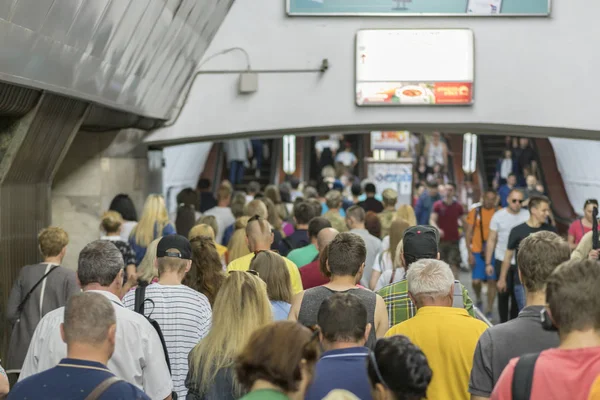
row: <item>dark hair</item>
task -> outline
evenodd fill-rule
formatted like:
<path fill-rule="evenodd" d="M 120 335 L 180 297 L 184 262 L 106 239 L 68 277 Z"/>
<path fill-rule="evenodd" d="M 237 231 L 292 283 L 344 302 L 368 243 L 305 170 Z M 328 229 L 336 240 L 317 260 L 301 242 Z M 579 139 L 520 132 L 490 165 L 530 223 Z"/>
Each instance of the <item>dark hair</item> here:
<path fill-rule="evenodd" d="M 137 221 L 138 219 L 136 210 L 132 200 L 127 194 L 117 194 L 113 199 L 109 207 L 109 210 L 115 211 L 119 212 L 124 220 L 129 221 Z"/>
<path fill-rule="evenodd" d="M 529 209 L 536 208 L 538 208 L 541 203 L 545 203 L 550 204 L 550 200 L 545 196 L 531 196 L 529 199 Z"/>
<path fill-rule="evenodd" d="M 353 196 L 360 196 L 362 192 L 362 189 L 360 184 L 358 183 L 354 183 L 351 187 L 351 192 Z"/>
<path fill-rule="evenodd" d="M 296 392 L 302 377 L 302 372 L 300 368 L 301 361 L 305 360 L 308 368 L 312 369 L 318 360 L 320 353 L 317 337 L 310 329 L 292 321 L 278 321 L 262 327 L 252 333 L 248 342 L 237 359 L 236 368 L 236 373 L 240 384 L 248 391 L 257 380 L 264 380 L 276 386 L 286 392 Z"/>
<path fill-rule="evenodd" d="M 381 238 L 382 226 L 381 221 L 376 213 L 372 211 L 368 211 L 365 216 L 365 227 L 370 234 L 378 238 Z"/>
<path fill-rule="evenodd" d="M 223 272 L 223 267 L 213 239 L 207 236 L 197 236 L 190 239 L 192 253 L 192 267 L 183 280 L 183 284 L 205 295 L 208 299 L 212 307 L 217 294 L 226 277 Z"/>
<path fill-rule="evenodd" d="M 514 173 L 509 173 L 509 176 L 508 174 L 507 178 L 514 177 L 516 178 L 516 174 Z"/>
<path fill-rule="evenodd" d="M 291 203 L 291 186 L 286 182 L 284 182 L 279 185 L 280 196 L 283 203 Z"/>
<path fill-rule="evenodd" d="M 327 260 L 331 274 L 339 276 L 356 276 L 366 259 L 366 246 L 364 240 L 359 236 L 353 233 L 346 232 L 344 233 L 339 233 L 327 247 Z"/>
<path fill-rule="evenodd" d="M 368 317 L 366 308 L 359 298 L 352 294 L 348 293 L 337 293 L 323 301 L 318 311 L 317 319 L 317 323 L 325 339 L 329 342 L 357 342 L 364 339 L 368 321 Z"/>
<path fill-rule="evenodd" d="M 455 189 L 457 189 L 457 185 L 453 182 L 448 182 L 446 185 L 453 187 Z"/>
<path fill-rule="evenodd" d="M 307 201 L 307 203 L 314 207 L 315 215 L 321 215 L 322 213 L 322 206 L 320 202 L 317 199 L 313 198 L 309 198 Z"/>
<path fill-rule="evenodd" d="M 331 222 L 327 219 L 323 217 L 315 217 L 310 220 L 308 226 L 308 232 L 309 238 L 317 238 L 318 235 L 321 230 L 327 228 L 332 227 Z"/>
<path fill-rule="evenodd" d="M 587 199 L 584 204 L 584 208 L 591 204 L 591 205 L 595 205 L 593 206 L 598 207 L 598 200 L 594 199 Z"/>
<path fill-rule="evenodd" d="M 176 200 L 178 205 L 186 205 L 196 207 L 198 203 L 199 199 L 198 193 L 193 189 L 188 187 L 181 190 L 177 195 Z"/>
<path fill-rule="evenodd" d="M 302 202 L 294 205 L 293 211 L 293 215 L 296 220 L 296 224 L 303 225 L 308 224 L 310 220 L 316 216 L 316 209 L 310 204 L 306 202 Z"/>
<path fill-rule="evenodd" d="M 376 186 L 372 183 L 367 183 L 365 186 L 365 193 L 376 193 Z"/>
<path fill-rule="evenodd" d="M 327 193 L 328 193 L 330 189 L 327 183 L 323 181 L 319 183 L 317 187 L 317 192 L 319 197 L 325 197 Z"/>
<path fill-rule="evenodd" d="M 427 187 L 430 189 L 436 189 L 438 188 L 438 184 L 436 182 L 432 181 L 428 181 L 427 183 Z"/>
<path fill-rule="evenodd" d="M 484 193 L 484 194 L 491 193 L 495 195 L 496 197 L 497 193 L 496 190 L 495 190 L 491 187 L 487 187 L 487 188 Z"/>
<path fill-rule="evenodd" d="M 194 227 L 196 222 L 196 218 L 195 207 L 191 205 L 183 204 L 178 207 L 176 216 L 175 225 L 176 230 L 178 234 L 187 237 L 190 230 Z"/>
<path fill-rule="evenodd" d="M 376 343 L 374 351 L 369 360 L 367 371 L 372 385 L 380 383 L 387 387 L 395 396 L 396 400 L 420 400 L 426 397 L 427 388 L 432 378 L 432 371 L 423 352 L 405 336 L 397 335 L 387 338 L 379 339 Z"/>
<path fill-rule="evenodd" d="M 357 205 L 356 205 L 349 207 L 346 212 L 347 219 L 348 218 L 352 218 L 358 222 L 361 223 L 365 222 L 366 215 L 365 210 L 361 207 Z"/>
<path fill-rule="evenodd" d="M 572 260 L 560 265 L 548 278 L 546 289 L 546 299 L 554 322 L 558 328 L 561 335 L 577 330 L 584 330 L 592 328 L 596 330 L 600 330 L 600 297 L 597 292 L 600 282 L 600 263 L 592 260 Z"/>
<path fill-rule="evenodd" d="M 293 176 L 292 175 L 289 179 L 290 184 L 292 188 L 292 189 L 297 190 L 300 184 L 300 183 L 299 179 Z"/>
<path fill-rule="evenodd" d="M 203 190 L 205 190 L 210 189 L 211 185 L 211 181 L 209 179 L 205 178 L 200 178 L 198 182 L 198 189 Z"/>

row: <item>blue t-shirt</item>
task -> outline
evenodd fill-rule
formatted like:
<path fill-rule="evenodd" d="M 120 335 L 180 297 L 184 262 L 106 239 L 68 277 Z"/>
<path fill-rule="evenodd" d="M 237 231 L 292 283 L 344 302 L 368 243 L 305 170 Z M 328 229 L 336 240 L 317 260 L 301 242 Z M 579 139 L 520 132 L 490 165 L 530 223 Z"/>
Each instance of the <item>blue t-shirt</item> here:
<path fill-rule="evenodd" d="M 40 373 L 31 376 L 17 383 L 10 391 L 8 395 L 8 400 L 40 399 L 53 400 L 65 399 L 84 400 L 101 382 L 115 375 L 104 365 L 97 362 L 65 358 L 55 367 Z M 150 400 L 146 394 L 133 385 L 125 381 L 120 381 L 110 386 L 99 398 L 106 400 Z"/>
<path fill-rule="evenodd" d="M 365 347 L 355 347 L 329 351 L 325 352 L 317 363 L 313 382 L 306 392 L 305 400 L 320 400 L 333 390 L 337 389 L 341 389 L 349 391 L 362 400 L 368 400 L 372 399 L 370 385 L 367 373 L 367 359 L 369 350 Z"/>
<path fill-rule="evenodd" d="M 229 242 L 231 239 L 235 230 L 235 223 L 226 228 L 223 234 L 221 245 L 226 246 L 228 246 Z"/>
<path fill-rule="evenodd" d="M 502 185 L 498 190 L 498 194 L 500 198 L 500 203 L 502 208 L 503 207 L 504 208 L 508 206 L 508 202 L 507 200 L 510 193 L 512 189 L 508 186 L 506 185 Z"/>
<path fill-rule="evenodd" d="M 419 198 L 416 205 L 415 210 L 416 217 L 418 225 L 430 225 L 430 218 L 433 208 L 433 206 L 436 201 L 441 199 L 441 196 L 439 194 L 435 196 L 430 196 L 426 190 Z"/>
<path fill-rule="evenodd" d="M 324 215 L 327 211 L 328 213 L 329 209 L 326 203 L 321 203 L 322 209 L 322 214 L 320 215 Z M 339 215 L 345 218 L 346 216 L 346 212 L 344 208 L 343 207 L 339 209 Z"/>
<path fill-rule="evenodd" d="M 278 321 L 287 320 L 288 318 L 289 312 L 291 308 L 291 304 L 288 303 L 283 301 L 271 301 L 272 308 L 273 318 L 274 321 Z"/>
<path fill-rule="evenodd" d="M 137 245 L 134 235 L 129 237 L 129 243 L 131 247 L 136 253 L 136 266 L 139 266 L 145 255 L 148 248 Z M 167 223 L 163 229 L 162 234 L 157 234 L 155 227 L 155 239 L 161 236 L 173 235 L 176 234 L 176 230 L 171 223 Z"/>

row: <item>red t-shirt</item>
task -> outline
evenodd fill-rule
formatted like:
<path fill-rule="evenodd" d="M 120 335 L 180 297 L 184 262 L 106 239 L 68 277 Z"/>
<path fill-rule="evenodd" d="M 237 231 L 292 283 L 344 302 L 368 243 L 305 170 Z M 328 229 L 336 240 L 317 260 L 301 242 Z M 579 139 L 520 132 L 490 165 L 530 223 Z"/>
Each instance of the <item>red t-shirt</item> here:
<path fill-rule="evenodd" d="M 583 226 L 581 219 L 578 219 L 572 223 L 569 228 L 568 233 L 570 235 L 574 237 L 574 240 L 575 244 L 579 244 L 584 235 L 591 231 L 592 229 L 591 227 L 587 227 Z"/>
<path fill-rule="evenodd" d="M 558 400 L 574 399 L 572 400 L 587 399 L 594 381 L 600 374 L 600 347 L 577 349 L 550 349 L 542 352 L 536 362 L 532 384 L 531 399 Z M 515 366 L 519 359 L 515 358 L 511 360 L 501 375 L 491 396 L 491 400 L 512 400 L 512 382 Z"/>
<path fill-rule="evenodd" d="M 435 202 L 432 211 L 438 215 L 437 226 L 444 232 L 444 236 L 440 238 L 443 241 L 460 241 L 458 219 L 464 215 L 464 210 L 461 204 L 456 201 L 449 205 L 441 200 Z"/>
<path fill-rule="evenodd" d="M 300 268 L 299 269 L 303 287 L 304 290 L 314 287 L 320 286 L 329 283 L 330 279 L 322 274 L 320 270 L 320 263 L 318 259 Z"/>

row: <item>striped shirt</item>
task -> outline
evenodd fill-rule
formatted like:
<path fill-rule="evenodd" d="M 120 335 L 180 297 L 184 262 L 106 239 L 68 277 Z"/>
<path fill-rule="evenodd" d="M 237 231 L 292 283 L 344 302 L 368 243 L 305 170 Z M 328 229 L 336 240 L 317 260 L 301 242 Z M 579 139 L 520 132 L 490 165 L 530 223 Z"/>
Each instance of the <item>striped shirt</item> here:
<path fill-rule="evenodd" d="M 147 301 L 144 307 L 146 315 L 157 321 L 163 334 L 169 355 L 174 389 L 177 393 L 179 398 L 185 398 L 187 393 L 185 385 L 185 380 L 188 370 L 188 354 L 200 340 L 206 336 L 211 326 L 212 313 L 209 301 L 206 296 L 184 285 L 165 286 L 158 283 L 154 283 L 146 287 L 145 298 L 153 300 L 154 306 Z M 123 299 L 123 302 L 127 308 L 133 310 L 135 305 L 135 291 L 129 291 Z"/>

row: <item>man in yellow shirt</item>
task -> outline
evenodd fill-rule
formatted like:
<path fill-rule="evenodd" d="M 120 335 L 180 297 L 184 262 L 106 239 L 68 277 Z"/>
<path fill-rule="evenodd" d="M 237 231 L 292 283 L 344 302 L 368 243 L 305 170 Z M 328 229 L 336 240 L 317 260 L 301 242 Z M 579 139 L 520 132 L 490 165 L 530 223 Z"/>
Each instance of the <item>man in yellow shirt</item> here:
<path fill-rule="evenodd" d="M 254 256 L 262 251 L 269 251 L 274 240 L 274 236 L 270 228 L 268 221 L 257 215 L 250 218 L 246 227 L 247 244 L 251 253 L 245 256 L 233 260 L 227 267 L 227 271 L 247 271 Z M 291 285 L 293 294 L 297 294 L 303 290 L 300 274 L 297 266 L 287 258 L 283 257 L 289 272 L 291 281 Z"/>
<path fill-rule="evenodd" d="M 454 277 L 450 266 L 442 261 L 431 259 L 425 259 L 412 263 L 407 273 L 409 295 L 418 308 L 414 317 L 392 327 L 384 336 L 405 335 L 423 351 L 433 372 L 433 378 L 427 390 L 427 398 L 438 400 L 469 400 L 468 386 L 474 353 L 479 337 L 487 328 L 486 324 L 470 316 L 465 309 L 452 307 L 454 290 Z"/>

